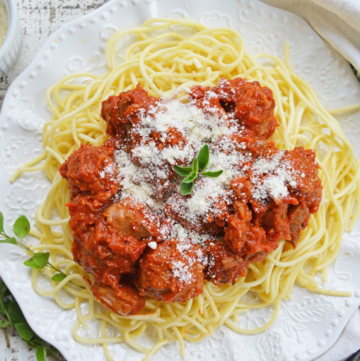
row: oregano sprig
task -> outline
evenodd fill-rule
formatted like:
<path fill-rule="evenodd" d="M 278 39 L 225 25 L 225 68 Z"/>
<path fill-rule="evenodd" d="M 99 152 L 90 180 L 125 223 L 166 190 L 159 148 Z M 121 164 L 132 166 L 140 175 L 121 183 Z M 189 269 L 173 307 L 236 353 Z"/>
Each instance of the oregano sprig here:
<path fill-rule="evenodd" d="M 10 348 L 10 339 L 8 333 L 9 329 L 13 328 L 17 331 L 24 342 L 30 347 L 36 350 L 36 357 L 37 361 L 45 361 L 47 356 L 56 361 L 60 361 L 60 355 L 58 351 L 35 334 L 28 324 L 20 308 L 3 281 L 0 278 L 0 328 L 3 332 L 7 347 Z"/>
<path fill-rule="evenodd" d="M 53 346 L 49 345 L 35 334 L 28 324 L 20 308 L 4 283 L 0 279 L 0 327 L 4 334 L 8 348 L 10 345 L 10 340 L 7 333 L 7 329 L 11 327 L 15 328 L 23 340 L 30 347 L 36 349 L 36 357 L 37 361 L 45 361 L 48 355 L 55 360 L 59 360 L 57 356 L 58 352 Z M 15 222 L 13 228 L 14 233 L 19 239 L 9 236 L 4 229 L 4 217 L 2 212 L 0 212 L 0 243 L 13 244 L 24 250 L 30 254 L 31 258 L 25 261 L 23 265 L 39 270 L 48 267 L 54 269 L 57 273 L 51 278 L 56 282 L 60 282 L 68 276 L 49 262 L 50 252 L 35 252 L 25 244 L 23 240 L 30 232 L 30 222 L 24 215 L 20 216 Z"/>
<path fill-rule="evenodd" d="M 40 270 L 46 267 L 51 268 L 57 272 L 51 279 L 56 282 L 60 282 L 68 276 L 58 268 L 49 262 L 50 252 L 35 252 L 24 243 L 23 240 L 30 232 L 30 225 L 29 221 L 26 216 L 22 215 L 15 222 L 13 228 L 14 234 L 21 240 L 17 240 L 15 237 L 11 237 L 5 233 L 4 226 L 4 217 L 2 212 L 0 212 L 0 243 L 7 243 L 15 245 L 23 249 L 29 253 L 32 257 L 24 262 L 24 265 L 32 268 L 38 270 Z"/>
<path fill-rule="evenodd" d="M 184 177 L 180 187 L 180 191 L 182 195 L 190 194 L 194 186 L 194 182 L 200 175 L 208 177 L 216 178 L 220 176 L 223 172 L 223 170 L 215 171 L 210 171 L 204 172 L 208 164 L 209 160 L 209 148 L 206 143 L 201 149 L 198 155 L 194 160 L 191 167 L 183 167 L 176 165 L 174 166 L 174 170 L 179 176 Z"/>

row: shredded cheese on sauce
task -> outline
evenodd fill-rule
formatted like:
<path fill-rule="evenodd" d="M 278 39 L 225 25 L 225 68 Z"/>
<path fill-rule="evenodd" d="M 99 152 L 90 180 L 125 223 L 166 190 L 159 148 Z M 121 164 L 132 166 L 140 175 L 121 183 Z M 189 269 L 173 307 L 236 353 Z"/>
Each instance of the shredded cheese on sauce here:
<path fill-rule="evenodd" d="M 155 249 L 153 250 L 157 249 L 157 243 L 153 241 L 154 242 L 150 242 L 146 245 L 152 249 Z"/>
<path fill-rule="evenodd" d="M 240 135 L 242 130 L 227 113 L 219 118 L 218 108 L 211 108 L 209 100 L 219 96 L 210 90 L 203 101 L 204 109 L 197 107 L 193 102 L 183 103 L 176 99 L 168 100 L 162 97 L 156 106 L 152 106 L 146 114 L 144 109 L 139 110 L 140 122 L 133 126 L 131 131 L 141 135 L 141 143 L 134 148 L 128 153 L 124 150 L 115 150 L 115 164 L 107 164 L 100 173 L 101 177 L 109 176 L 113 178 L 117 174 L 120 192 L 117 196 L 121 199 L 129 197 L 134 197 L 144 203 L 155 213 L 161 213 L 167 201 L 171 203 L 171 207 L 181 217 L 193 225 L 193 229 L 197 229 L 197 223 L 211 216 L 216 216 L 220 210 L 215 204 L 220 200 L 228 204 L 232 204 L 230 182 L 236 176 L 245 176 L 247 169 L 251 171 L 252 198 L 261 203 L 267 202 L 269 197 L 276 201 L 289 196 L 288 185 L 295 188 L 297 184 L 294 179 L 295 171 L 284 159 L 284 151 L 277 151 L 274 155 L 254 158 L 251 153 L 246 151 L 246 143 L 239 143 L 232 139 L 231 134 Z M 187 197 L 182 197 L 175 202 L 170 199 L 157 200 L 154 194 L 154 185 L 159 179 L 169 183 L 167 167 L 175 165 L 180 161 L 184 164 L 190 164 L 204 144 L 209 144 L 210 150 L 210 159 L 206 170 L 210 171 L 223 170 L 222 175 L 217 178 L 200 177 L 195 183 L 192 193 Z M 171 224 L 172 229 L 169 237 L 178 239 L 178 249 L 182 254 L 189 246 L 189 239 L 192 243 L 201 245 L 207 240 L 211 240 L 213 236 L 189 230 L 173 220 Z M 152 132 L 157 132 L 161 141 L 166 142 L 170 128 L 183 135 L 185 140 L 181 146 L 175 145 L 159 149 L 151 136 Z M 203 256 L 199 256 L 197 261 L 206 264 L 207 260 Z M 148 247 L 156 249 L 156 244 L 149 242 Z M 132 162 L 132 157 L 136 157 L 137 161 L 138 166 Z"/>
<path fill-rule="evenodd" d="M 219 118 L 215 112 L 219 110 L 216 108 L 206 107 L 206 112 L 190 102 L 185 104 L 176 99 L 168 101 L 163 98 L 158 106 L 151 107 L 150 111 L 146 114 L 140 110 L 140 116 L 141 122 L 132 128 L 136 132 L 142 137 L 142 144 L 134 149 L 132 149 L 132 155 L 140 159 L 141 164 L 145 166 L 155 165 L 160 167 L 166 162 L 174 165 L 178 162 L 189 162 L 196 157 L 202 146 L 206 143 L 210 144 L 220 136 L 224 135 L 228 135 L 238 130 L 235 123 L 232 128 L 227 125 L 228 117 Z M 178 145 L 166 148 L 161 151 L 156 147 L 155 143 L 150 136 L 154 131 L 160 134 L 161 141 L 165 142 L 169 135 L 169 129 L 175 129 L 185 137 L 187 141 L 185 145 L 180 148 Z"/>
<path fill-rule="evenodd" d="M 253 198 L 259 201 L 265 201 L 270 196 L 275 200 L 283 198 L 289 195 L 287 184 L 290 184 L 293 188 L 297 185 L 293 178 L 295 171 L 290 165 L 282 160 L 284 152 L 280 151 L 270 158 L 261 158 L 254 163 L 252 168 L 254 176 L 252 182 L 254 189 L 252 193 Z M 261 184 L 259 181 L 258 176 L 268 175 L 269 175 Z"/>

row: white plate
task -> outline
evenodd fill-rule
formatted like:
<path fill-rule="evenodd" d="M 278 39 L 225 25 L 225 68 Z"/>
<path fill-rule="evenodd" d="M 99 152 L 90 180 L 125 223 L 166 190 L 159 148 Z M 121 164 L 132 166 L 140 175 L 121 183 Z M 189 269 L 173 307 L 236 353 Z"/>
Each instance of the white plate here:
<path fill-rule="evenodd" d="M 24 175 L 13 184 L 8 183 L 10 176 L 18 166 L 42 151 L 41 133 L 42 125 L 51 115 L 46 106 L 45 93 L 48 87 L 66 75 L 83 70 L 101 72 L 104 62 L 103 50 L 107 39 L 116 29 L 137 26 L 150 17 L 190 17 L 209 26 L 229 26 L 239 31 L 244 37 L 248 49 L 252 54 L 263 50 L 282 57 L 285 40 L 292 44 L 291 62 L 295 71 L 311 83 L 320 95 L 322 102 L 332 108 L 360 102 L 360 87 L 347 62 L 329 46 L 302 20 L 294 15 L 251 0 L 209 0 L 205 1 L 183 0 L 116 0 L 108 3 L 90 14 L 68 24 L 52 34 L 30 66 L 13 82 L 4 101 L 0 119 L 0 164 L 2 168 L 0 183 L 1 190 L 0 209 L 5 213 L 6 227 L 11 227 L 14 221 L 22 213 L 32 219 L 35 209 L 44 198 L 49 186 L 42 173 Z M 261 334 L 252 336 L 239 335 L 223 327 L 212 336 L 197 344 L 186 344 L 186 360 L 280 360 L 312 360 L 329 349 L 339 336 L 354 311 L 360 304 L 360 274 L 358 264 L 360 257 L 360 221 L 353 234 L 344 236 L 342 248 L 335 265 L 330 268 L 327 288 L 353 291 L 353 297 L 342 298 L 318 296 L 296 286 L 292 299 L 283 303 L 279 317 L 271 329 Z M 22 265 L 26 257 L 22 251 L 11 245 L 0 245 L 0 274 L 19 303 L 30 325 L 38 335 L 59 349 L 68 360 L 104 360 L 103 352 L 100 346 L 85 346 L 74 341 L 71 332 L 76 316 L 74 311 L 65 311 L 59 308 L 51 298 L 41 298 L 32 290 L 29 269 Z M 354 145 L 360 145 L 360 113 L 339 116 L 339 121 Z M 244 315 L 239 322 L 240 326 L 253 328 L 264 324 L 271 317 L 271 310 L 266 309 Z M 116 360 L 139 360 L 144 356 L 123 344 L 111 345 L 110 349 Z M 178 346 L 173 343 L 167 346 L 158 353 L 155 360 L 185 360 L 178 356 Z M 93 337 L 99 333 L 99 329 L 95 327 L 87 334 Z"/>

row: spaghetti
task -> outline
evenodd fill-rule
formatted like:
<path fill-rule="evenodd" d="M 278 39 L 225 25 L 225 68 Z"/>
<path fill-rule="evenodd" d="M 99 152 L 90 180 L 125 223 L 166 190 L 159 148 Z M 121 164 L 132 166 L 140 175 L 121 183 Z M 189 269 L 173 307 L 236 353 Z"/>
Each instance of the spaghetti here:
<path fill-rule="evenodd" d="M 231 29 L 209 28 L 191 20 L 151 19 L 138 28 L 117 31 L 108 41 L 105 54 L 108 71 L 101 76 L 85 73 L 67 76 L 47 91 L 47 100 L 54 117 L 43 128 L 44 153 L 21 167 L 12 177 L 12 182 L 23 172 L 42 170 L 53 184 L 45 200 L 36 212 L 35 222 L 39 231 L 32 231 L 32 235 L 40 239 L 39 245 L 33 247 L 33 251 L 48 250 L 54 265 L 69 275 L 59 283 L 52 281 L 51 291 L 42 291 L 37 282 L 39 271 L 33 269 L 32 282 L 35 291 L 43 296 L 53 296 L 58 305 L 65 309 L 75 308 L 78 318 L 73 330 L 73 336 L 79 342 L 89 344 L 102 344 L 107 360 L 113 360 L 108 349 L 108 343 L 123 342 L 146 355 L 146 361 L 167 343 L 176 340 L 180 346 L 180 353 L 184 355 L 184 341 L 198 342 L 224 323 L 235 332 L 249 334 L 262 332 L 273 324 L 279 311 L 281 301 L 290 297 L 295 282 L 312 291 L 328 295 L 349 296 L 347 292 L 326 290 L 318 286 L 314 278 L 316 273 L 321 273 L 325 282 L 327 275 L 327 268 L 335 259 L 340 249 L 342 235 L 346 227 L 353 228 L 360 210 L 359 163 L 348 140 L 335 118 L 323 108 L 311 87 L 290 69 L 289 46 L 285 49 L 285 62 L 269 54 L 250 55 L 246 53 L 241 35 Z M 65 204 L 69 201 L 70 195 L 67 183 L 58 172 L 60 165 L 82 144 L 103 145 L 107 138 L 105 124 L 100 115 L 102 101 L 113 95 L 132 89 L 139 83 L 153 96 L 170 98 L 176 93 L 179 100 L 186 100 L 186 89 L 194 85 L 215 86 L 221 77 L 232 79 L 240 76 L 250 81 L 256 81 L 272 90 L 276 105 L 276 116 L 280 124 L 271 138 L 279 149 L 293 149 L 298 146 L 314 149 L 319 167 L 319 176 L 323 185 L 323 200 L 318 212 L 312 216 L 295 249 L 288 242 L 280 241 L 278 248 L 269 255 L 265 261 L 251 264 L 246 276 L 233 285 L 216 286 L 210 282 L 205 283 L 203 294 L 184 303 L 166 303 L 148 299 L 142 312 L 138 315 L 122 316 L 99 308 L 89 288 L 93 278 L 85 273 L 72 257 L 72 234 L 68 224 L 69 214 Z M 250 309 L 257 309 L 274 305 L 276 310 L 266 325 L 257 329 L 241 329 L 236 324 L 238 315 Z M 80 328 L 88 329 L 87 322 L 96 319 L 101 322 L 101 338 L 85 339 L 79 335 Z M 158 340 L 149 350 L 135 341 L 151 326 L 155 328 Z M 121 43 L 129 34 L 137 38 L 126 50 L 121 49 Z M 65 303 L 58 294 L 61 289 L 73 297 L 73 302 Z M 120 335 L 112 337 L 107 334 L 108 324 L 116 329 Z M 247 302 L 244 295 L 255 294 L 259 302 Z M 80 306 L 84 302 L 88 302 L 88 312 L 83 315 Z M 50 279 L 53 271 L 45 270 Z M 269 65 L 259 62 L 264 57 Z M 55 230 L 55 226 L 61 226 L 61 232 Z M 59 217 L 53 217 L 55 209 Z"/>

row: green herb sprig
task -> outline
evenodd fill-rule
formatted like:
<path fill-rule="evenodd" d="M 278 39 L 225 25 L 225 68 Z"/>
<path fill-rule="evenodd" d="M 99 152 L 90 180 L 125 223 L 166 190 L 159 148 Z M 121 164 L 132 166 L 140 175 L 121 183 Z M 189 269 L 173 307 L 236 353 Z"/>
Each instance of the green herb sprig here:
<path fill-rule="evenodd" d="M 22 240 L 29 234 L 30 230 L 30 224 L 28 219 L 23 215 L 18 218 L 14 223 L 13 230 L 15 234 L 21 240 L 17 240 L 15 237 L 11 237 L 5 233 L 4 228 L 4 217 L 2 212 L 0 212 L 0 243 L 7 243 L 15 245 L 27 251 L 32 257 L 24 262 L 24 265 L 32 268 L 38 270 L 40 270 L 46 267 L 51 268 L 57 272 L 52 278 L 54 282 L 59 282 L 66 278 L 67 275 L 49 262 L 50 252 L 35 252 L 28 247 Z"/>
<path fill-rule="evenodd" d="M 24 341 L 30 347 L 36 349 L 36 357 L 38 361 L 45 361 L 47 355 L 51 357 L 55 360 L 60 360 L 57 356 L 58 352 L 54 347 L 49 345 L 35 334 L 28 324 L 20 308 L 10 293 L 5 284 L 0 279 L 0 327 L 3 331 L 7 346 L 10 347 L 10 343 L 7 331 L 9 327 L 15 328 Z M 6 243 L 15 245 L 29 253 L 32 257 L 25 261 L 24 265 L 32 268 L 38 270 L 44 269 L 46 267 L 50 268 L 56 271 L 55 275 L 51 278 L 54 282 L 60 282 L 68 276 L 66 274 L 49 262 L 50 252 L 35 252 L 26 245 L 23 240 L 30 233 L 30 224 L 28 219 L 24 216 L 20 216 L 14 223 L 13 230 L 18 239 L 11 237 L 5 233 L 4 226 L 4 217 L 2 212 L 0 212 L 0 243 Z"/>
<path fill-rule="evenodd" d="M 52 346 L 48 344 L 34 333 L 28 324 L 20 308 L 13 297 L 3 281 L 0 278 L 0 327 L 2 330 L 8 347 L 10 348 L 10 341 L 8 333 L 8 330 L 12 328 L 16 329 L 24 342 L 30 347 L 36 350 L 35 352 L 37 361 L 46 361 L 46 355 L 56 361 L 60 361 L 61 356 L 57 350 Z"/>
<path fill-rule="evenodd" d="M 185 177 L 182 182 L 180 187 L 180 191 L 182 195 L 186 195 L 191 193 L 194 185 L 194 181 L 199 177 L 199 174 L 203 176 L 215 178 L 219 177 L 223 172 L 223 170 L 215 171 L 210 171 L 204 172 L 208 164 L 209 160 L 209 148 L 206 143 L 201 149 L 198 155 L 194 160 L 191 167 L 183 167 L 176 165 L 174 167 L 175 172 L 182 177 Z"/>

